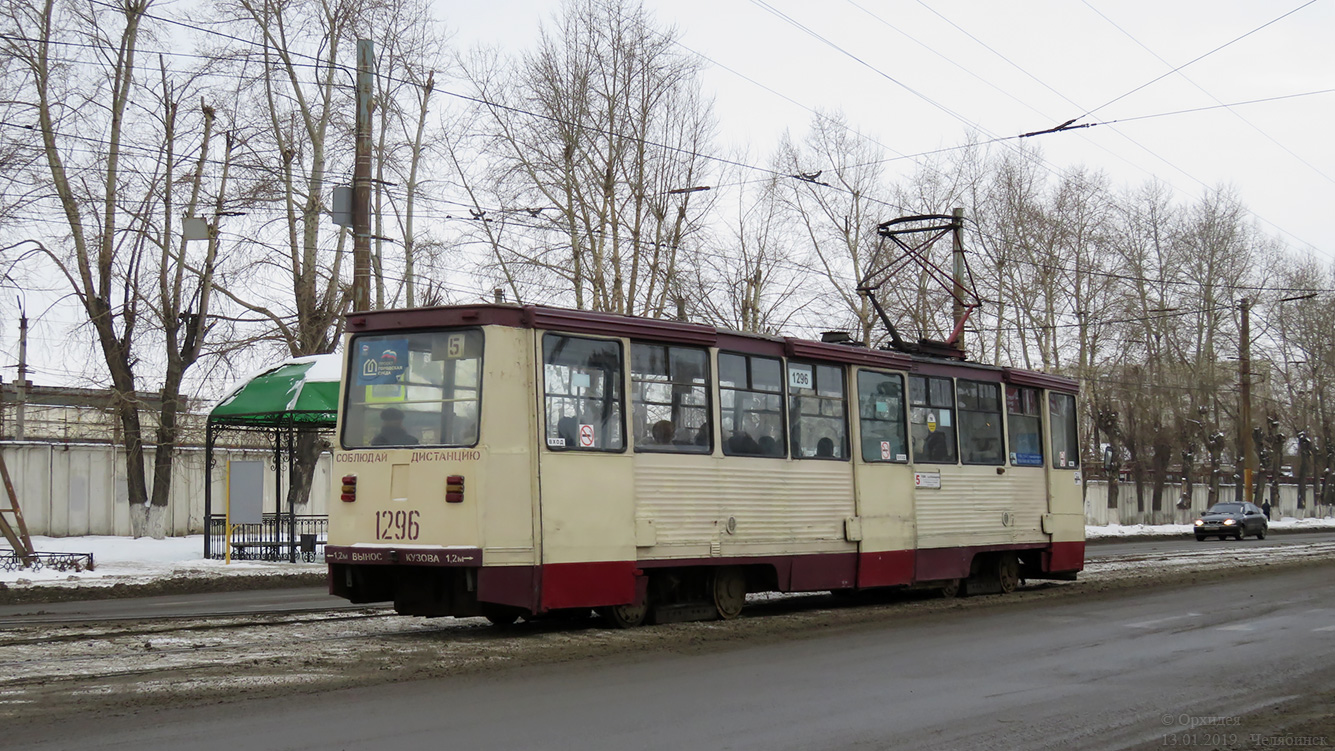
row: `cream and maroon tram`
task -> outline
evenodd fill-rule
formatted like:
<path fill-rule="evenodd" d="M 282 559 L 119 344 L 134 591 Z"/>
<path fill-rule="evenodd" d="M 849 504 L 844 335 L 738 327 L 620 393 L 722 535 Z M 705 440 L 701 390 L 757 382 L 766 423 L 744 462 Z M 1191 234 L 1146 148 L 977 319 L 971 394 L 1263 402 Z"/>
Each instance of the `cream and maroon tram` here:
<path fill-rule="evenodd" d="M 1072 579 L 1083 566 L 1084 526 L 1076 419 L 1076 381 L 1033 372 L 844 345 L 739 333 L 695 324 L 531 306 L 478 305 L 361 313 L 350 316 L 334 472 L 342 479 L 341 501 L 331 502 L 327 554 L 331 592 L 358 603 L 392 601 L 401 614 L 483 616 L 499 622 L 560 609 L 598 608 L 617 625 L 737 615 L 748 592 L 840 590 L 895 586 L 936 586 L 946 591 L 1009 592 L 1021 578 Z"/>

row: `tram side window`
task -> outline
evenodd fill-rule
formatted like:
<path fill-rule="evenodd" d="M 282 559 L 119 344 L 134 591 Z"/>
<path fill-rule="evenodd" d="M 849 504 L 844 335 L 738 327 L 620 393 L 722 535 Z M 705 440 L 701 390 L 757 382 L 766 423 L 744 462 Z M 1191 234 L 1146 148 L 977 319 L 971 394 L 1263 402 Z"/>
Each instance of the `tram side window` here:
<path fill-rule="evenodd" d="M 907 455 L 903 381 L 902 376 L 860 370 L 857 379 L 862 456 L 864 462 L 907 462 Z"/>
<path fill-rule="evenodd" d="M 953 464 L 958 460 L 955 438 L 953 384 L 950 378 L 912 375 L 909 379 L 910 395 L 910 416 L 913 456 L 915 462 Z"/>
<path fill-rule="evenodd" d="M 848 459 L 845 387 L 842 367 L 788 361 L 789 417 L 794 458 L 843 459 Z"/>
<path fill-rule="evenodd" d="M 622 414 L 622 376 L 620 342 L 550 334 L 543 337 L 546 428 L 546 444 L 553 450 L 621 451 L 625 444 Z"/>
<path fill-rule="evenodd" d="M 1004 463 L 1000 390 L 1000 384 L 960 380 L 957 385 L 958 393 L 960 451 L 962 464 L 974 464 L 1000 465 Z"/>
<path fill-rule="evenodd" d="M 708 353 L 702 349 L 634 342 L 631 346 L 632 426 L 636 451 L 657 451 L 699 453 L 709 453 L 711 444 L 708 393 Z"/>
<path fill-rule="evenodd" d="M 342 445 L 349 448 L 411 446 L 471 446 L 477 444 L 483 345 L 483 333 L 477 330 L 419 332 L 355 337 L 351 344 L 352 359 L 343 418 Z"/>
<path fill-rule="evenodd" d="M 1076 413 L 1076 398 L 1069 394 L 1049 393 L 1050 421 L 1052 440 L 1053 466 L 1057 468 L 1076 469 L 1079 465 L 1079 450 Z"/>
<path fill-rule="evenodd" d="M 720 353 L 718 357 L 720 407 L 721 415 L 720 436 L 725 455 L 748 456 L 781 457 L 786 455 L 783 406 L 782 362 L 777 358 L 726 353 Z"/>
<path fill-rule="evenodd" d="M 1011 465 L 1018 466 L 1043 467 L 1043 458 L 1041 420 L 1041 397 L 1038 389 L 1011 386 L 1006 386 L 1008 434 Z"/>

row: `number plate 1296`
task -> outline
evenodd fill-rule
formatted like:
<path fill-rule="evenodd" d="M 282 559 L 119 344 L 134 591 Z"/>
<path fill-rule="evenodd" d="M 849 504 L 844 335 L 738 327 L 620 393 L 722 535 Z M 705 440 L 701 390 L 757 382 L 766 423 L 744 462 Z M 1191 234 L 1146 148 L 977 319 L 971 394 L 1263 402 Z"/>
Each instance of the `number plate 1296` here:
<path fill-rule="evenodd" d="M 420 512 L 416 510 L 384 510 L 376 512 L 376 540 L 418 540 L 420 529 L 419 521 Z"/>

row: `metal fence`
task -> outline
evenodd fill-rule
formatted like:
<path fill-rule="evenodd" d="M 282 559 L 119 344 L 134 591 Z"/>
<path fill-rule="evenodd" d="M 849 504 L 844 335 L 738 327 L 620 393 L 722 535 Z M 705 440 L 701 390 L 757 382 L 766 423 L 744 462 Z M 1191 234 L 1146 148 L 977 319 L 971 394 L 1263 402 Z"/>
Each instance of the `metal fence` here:
<path fill-rule="evenodd" d="M 226 533 L 226 517 L 219 515 L 210 515 L 206 521 L 205 555 L 209 558 L 223 559 L 230 543 L 231 558 L 235 560 L 296 561 L 314 562 L 323 560 L 323 552 L 328 530 L 328 516 L 322 515 L 263 514 L 260 524 L 233 524 L 229 543 Z"/>
<path fill-rule="evenodd" d="M 0 551 L 0 571 L 26 571 L 33 572 L 46 570 L 79 572 L 94 570 L 93 553 L 65 553 L 35 552 L 25 556 L 10 550 Z"/>

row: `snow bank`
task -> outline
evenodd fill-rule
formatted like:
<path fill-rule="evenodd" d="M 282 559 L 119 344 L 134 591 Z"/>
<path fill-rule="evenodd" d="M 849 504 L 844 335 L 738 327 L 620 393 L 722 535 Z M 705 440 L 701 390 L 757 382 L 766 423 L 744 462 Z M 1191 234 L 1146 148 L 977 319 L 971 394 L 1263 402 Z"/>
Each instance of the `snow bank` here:
<path fill-rule="evenodd" d="M 1147 525 L 1143 524 L 1127 525 L 1112 524 L 1104 526 L 1086 525 L 1086 539 L 1126 537 L 1182 536 L 1193 534 L 1193 525 L 1181 524 Z M 1318 530 L 1335 529 L 1335 517 L 1315 518 L 1301 518 L 1286 517 L 1269 522 L 1270 530 Z"/>
<path fill-rule="evenodd" d="M 224 576 L 325 571 L 324 563 L 234 562 L 227 564 L 220 560 L 203 559 L 203 535 L 159 539 L 110 536 L 53 537 L 33 536 L 32 541 L 37 552 L 93 553 L 95 567 L 93 571 L 76 572 L 51 570 L 0 571 L 0 582 L 10 586 L 58 582 L 80 582 L 92 585 L 109 585 L 122 581 L 142 582 L 182 576 Z M 0 543 L 0 549 L 8 550 L 8 545 Z"/>

